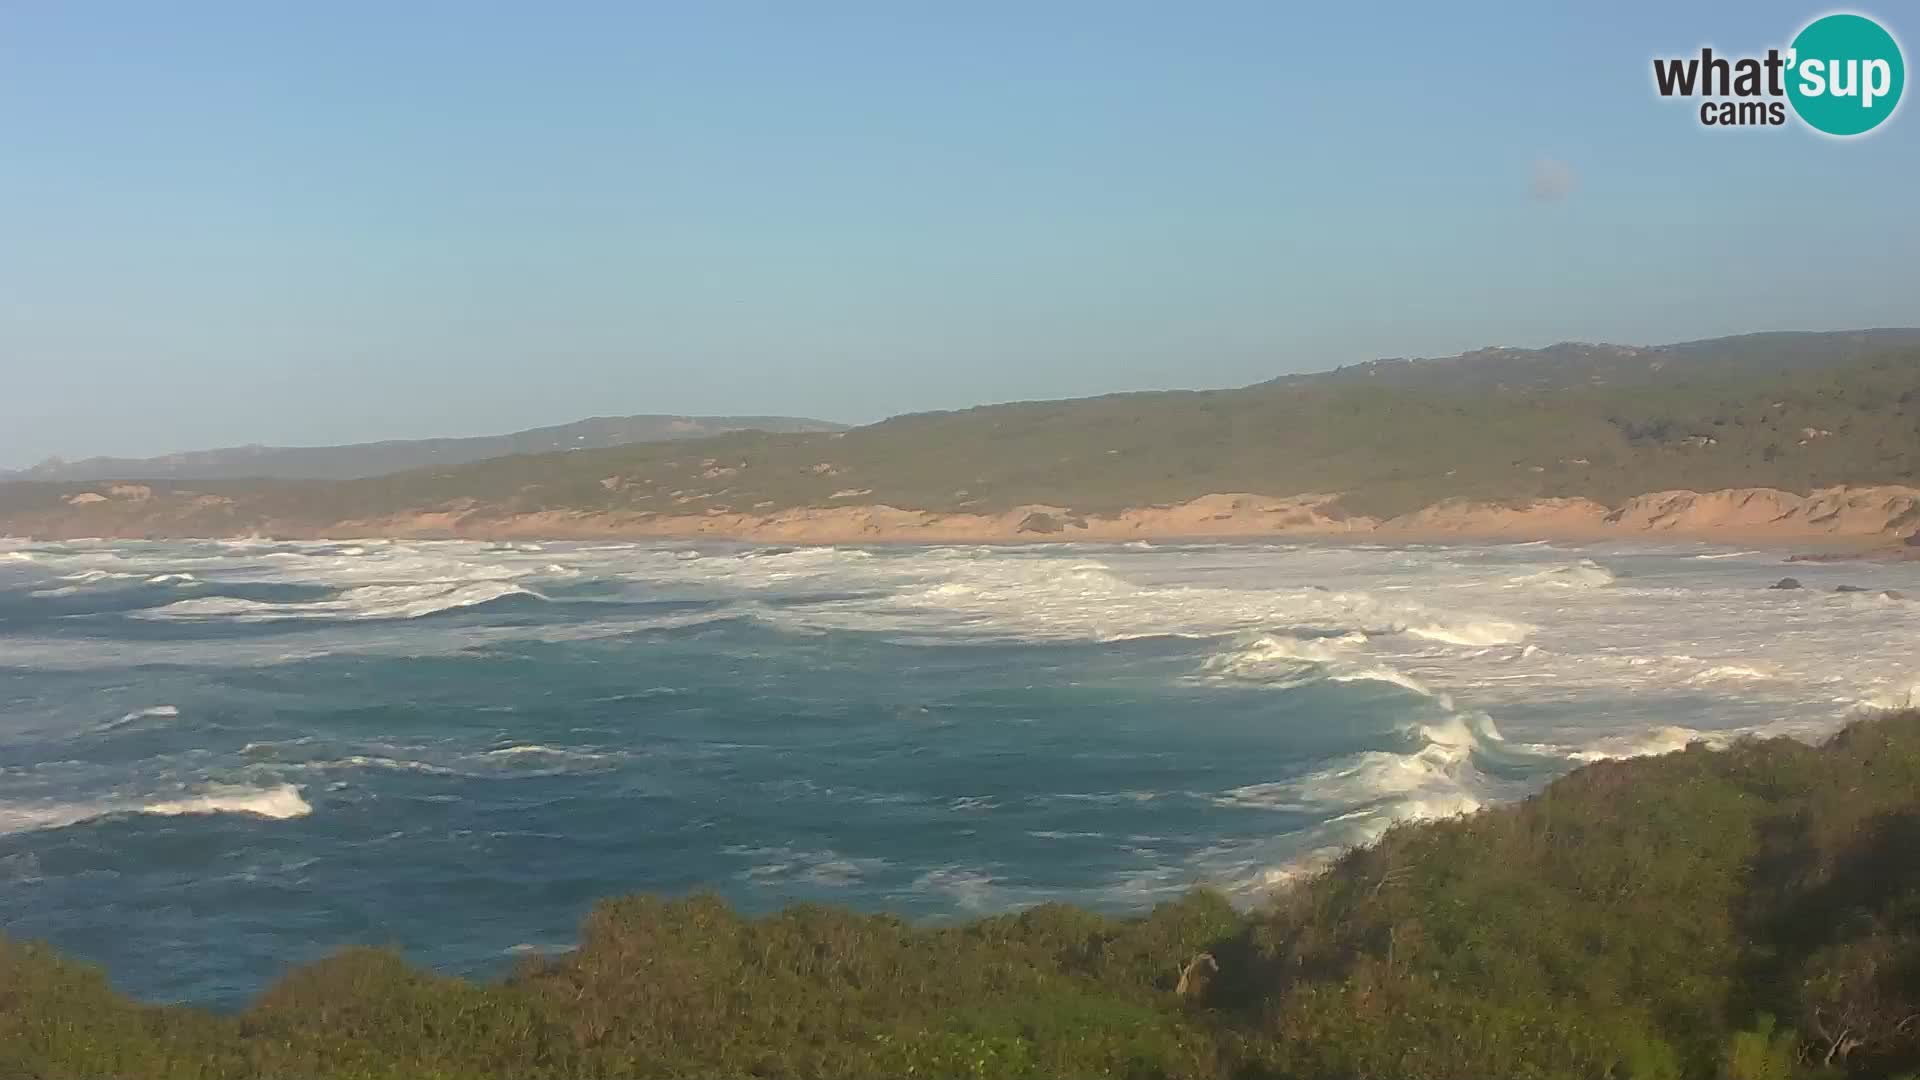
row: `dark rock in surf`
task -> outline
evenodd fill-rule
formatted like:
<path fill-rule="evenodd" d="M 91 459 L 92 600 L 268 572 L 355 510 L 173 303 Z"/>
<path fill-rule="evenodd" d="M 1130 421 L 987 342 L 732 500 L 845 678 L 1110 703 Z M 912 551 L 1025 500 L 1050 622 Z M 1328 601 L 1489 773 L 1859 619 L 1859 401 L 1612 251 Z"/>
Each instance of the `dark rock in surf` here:
<path fill-rule="evenodd" d="M 1795 590 L 1803 588 L 1802 584 L 1798 579 L 1791 577 L 1785 577 L 1768 587 L 1770 590 Z"/>

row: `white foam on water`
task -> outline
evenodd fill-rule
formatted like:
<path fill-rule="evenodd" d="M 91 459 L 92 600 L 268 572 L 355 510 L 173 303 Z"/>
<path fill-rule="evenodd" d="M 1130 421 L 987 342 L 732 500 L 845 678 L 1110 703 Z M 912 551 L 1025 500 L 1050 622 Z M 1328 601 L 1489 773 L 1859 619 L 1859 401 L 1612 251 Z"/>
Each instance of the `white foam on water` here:
<path fill-rule="evenodd" d="M 158 608 L 133 613 L 133 617 L 162 620 L 177 619 L 217 619 L 241 622 L 254 622 L 281 619 L 409 619 L 472 606 L 515 595 L 538 596 L 535 592 L 505 581 L 436 582 L 413 584 L 366 585 L 350 589 L 331 599 L 306 602 L 278 603 L 217 596 L 178 601 Z"/>
<path fill-rule="evenodd" d="M 1297 779 L 1235 788 L 1215 800 L 1223 805 L 1251 806 L 1302 811 L 1331 811 L 1339 821 L 1358 812 L 1386 809 L 1385 821 L 1427 816 L 1435 806 L 1445 813 L 1463 812 L 1480 806 L 1479 777 L 1471 761 L 1475 752 L 1503 740 L 1489 718 L 1454 714 L 1433 723 L 1415 726 L 1407 734 L 1420 745 L 1408 752 L 1365 751 Z"/>
<path fill-rule="evenodd" d="M 1773 677 L 1770 673 L 1745 665 L 1730 665 L 1713 666 L 1691 677 L 1689 681 L 1698 684 L 1706 684 L 1726 682 L 1740 682 L 1769 679 Z"/>
<path fill-rule="evenodd" d="M 1704 742 L 1711 746 L 1723 746 L 1737 734 L 1733 732 L 1704 732 L 1683 726 L 1662 726 L 1649 731 L 1602 739 L 1583 749 L 1573 751 L 1567 756 L 1582 763 L 1609 760 L 1616 760 L 1664 754 L 1679 751 L 1696 742 Z"/>
<path fill-rule="evenodd" d="M 98 569 L 92 569 L 58 576 L 61 580 L 84 586 L 103 582 L 132 580 L 140 577 L 140 574 L 117 571 L 110 571 Z"/>
<path fill-rule="evenodd" d="M 780 886 L 801 883 L 828 888 L 842 888 L 857 885 L 870 876 L 884 871 L 890 864 L 883 858 L 847 856 L 833 850 L 803 850 L 785 846 L 754 847 L 735 845 L 721 849 L 725 855 L 765 860 L 748 867 L 736 876 L 756 886 Z"/>
<path fill-rule="evenodd" d="M 168 816 L 231 813 L 249 815 L 278 820 L 304 817 L 312 812 L 312 806 L 303 798 L 300 787 L 284 783 L 266 789 L 219 785 L 207 788 L 202 793 L 185 799 L 154 802 L 138 807 L 137 813 Z"/>
<path fill-rule="evenodd" d="M 665 545 L 551 545 L 543 552 L 506 551 L 464 541 L 355 542 L 367 554 L 343 557 L 327 544 L 235 545 L 216 557 L 159 545 L 67 546 L 51 560 L 62 568 L 119 571 L 150 565 L 171 572 L 190 562 L 201 579 L 327 585 L 342 591 L 320 602 L 279 604 L 207 596 L 143 613 L 144 618 L 252 621 L 279 619 L 401 619 L 487 600 L 553 576 L 608 582 L 632 599 L 689 598 L 720 601 L 720 606 L 651 624 L 662 629 L 746 615 L 795 633 L 867 631 L 923 644 L 971 636 L 1037 641 L 1230 640 L 1239 656 L 1212 661 L 1208 674 L 1285 684 L 1371 670 L 1400 685 L 1497 711 L 1552 695 L 1590 701 L 1718 686 L 1777 716 L 1815 708 L 1839 723 L 1847 712 L 1832 701 L 1871 696 L 1882 682 L 1920 678 L 1920 666 L 1895 643 L 1911 639 L 1913 605 L 1853 596 L 1848 602 L 1783 606 L 1762 588 L 1778 578 L 1777 560 L 1691 548 L 1663 553 L 1667 568 L 1649 577 L 1640 549 L 1625 548 L 1573 562 L 1552 546 L 1459 549 L 1378 545 L 1366 548 L 1218 544 L 1142 550 L 1127 547 L 874 549 L 819 547 L 738 553 Z M 393 640 L 391 649 L 424 655 L 488 640 L 568 640 L 643 630 L 647 624 L 609 620 L 586 626 L 468 627 Z M 48 641 L 45 650 L 18 640 L 24 662 L 66 668 L 112 663 L 117 656 L 87 645 Z M 246 654 L 244 641 L 152 643 L 172 663 Z M 1342 662 L 1307 654 L 1317 645 L 1248 645 L 1257 640 L 1323 642 L 1357 630 L 1373 637 Z M 765 594 L 813 588 L 847 597 L 798 606 L 758 604 Z M 1678 570 L 1703 554 L 1714 556 L 1713 576 L 1692 582 Z M 1772 678 L 1698 677 L 1715 665 L 1767 672 Z M 1600 587 L 1623 564 L 1634 565 L 1635 589 Z M 1713 641 L 1713 661 L 1666 663 L 1659 658 L 1704 651 L 1701 641 Z M 326 650 L 387 649 L 368 638 L 343 638 Z M 1876 585 L 1915 587 L 1894 568 L 1876 570 Z M 1528 741 L 1576 744 L 1559 731 L 1529 733 Z M 1771 717 L 1728 717 L 1722 723 L 1747 726 Z M 1592 722 L 1610 723 L 1596 706 Z"/>
<path fill-rule="evenodd" d="M 202 618 L 233 617 L 238 621 L 245 621 L 250 617 L 276 617 L 275 613 L 299 605 L 282 605 L 240 598 L 219 596 L 198 598 L 174 602 L 157 609 L 133 613 L 133 617 L 157 619 L 174 618 Z"/>
<path fill-rule="evenodd" d="M 615 767 L 625 755 L 591 750 L 556 747 L 539 744 L 517 744 L 482 752 L 464 759 L 484 775 L 500 775 L 503 769 L 517 776 L 540 775 L 559 775 L 589 771 L 600 771 Z"/>
<path fill-rule="evenodd" d="M 324 771 L 359 769 L 376 769 L 401 772 L 410 772 L 431 775 L 461 775 L 459 770 L 422 761 L 373 755 L 354 754 L 341 758 L 297 763 L 285 767 L 303 770 Z"/>
<path fill-rule="evenodd" d="M 1897 711 L 1920 708 L 1920 680 L 1908 685 L 1896 685 L 1883 686 L 1857 699 L 1854 703 L 1858 710 L 1867 713 Z"/>
<path fill-rule="evenodd" d="M 164 816 L 239 814 L 275 820 L 298 818 L 310 814 L 313 809 L 297 786 L 283 783 L 269 788 L 222 785 L 213 785 L 188 798 L 140 802 L 117 798 L 83 802 L 48 801 L 0 803 L 0 835 L 63 827 L 121 814 L 142 814 Z"/>
<path fill-rule="evenodd" d="M 112 730 L 147 719 L 166 718 L 177 718 L 180 714 L 179 707 L 169 704 L 163 704 L 143 708 L 126 713 L 116 720 L 99 725 L 97 730 L 102 731 Z"/>
<path fill-rule="evenodd" d="M 497 581 L 477 581 L 457 584 L 433 582 L 416 585 L 370 585 L 348 590 L 335 601 L 357 618 L 414 618 L 463 607 L 472 606 L 515 595 L 536 596 L 533 592 L 510 583 Z"/>
<path fill-rule="evenodd" d="M 1205 659 L 1202 670 L 1217 677 L 1265 683 L 1284 688 L 1322 680 L 1339 683 L 1374 682 L 1396 686 L 1422 697 L 1434 699 L 1450 710 L 1453 706 L 1451 698 L 1428 687 L 1416 678 L 1362 651 L 1372 640 L 1366 633 L 1356 631 L 1336 636 L 1305 638 L 1261 634 L 1245 644 Z"/>
<path fill-rule="evenodd" d="M 484 752 L 489 756 L 499 757 L 504 756 L 536 755 L 573 758 L 589 760 L 599 760 L 606 755 L 596 753 L 564 748 L 558 748 L 540 744 L 516 744 Z"/>
<path fill-rule="evenodd" d="M 943 896 L 964 910 L 978 912 L 993 910 L 1006 906 L 1001 900 L 999 881 L 991 872 L 983 868 L 949 865 L 924 872 L 915 879 L 911 887 L 914 892 L 937 894 Z"/>
<path fill-rule="evenodd" d="M 108 803 L 36 802 L 0 802 L 0 835 L 5 835 L 42 829 L 57 828 L 118 812 L 122 809 Z"/>
<path fill-rule="evenodd" d="M 1582 559 L 1575 563 L 1508 578 L 1510 584 L 1572 589 L 1588 589 L 1605 587 L 1613 584 L 1616 579 L 1612 571 L 1592 560 Z"/>
<path fill-rule="evenodd" d="M 1129 803 L 1149 803 L 1165 797 L 1165 792 L 1142 790 L 1128 790 L 1108 792 L 1060 792 L 1049 794 L 1047 798 L 1073 802 L 1114 805 Z"/>
<path fill-rule="evenodd" d="M 1327 669 L 1349 659 L 1354 650 L 1368 642 L 1366 634 L 1354 632 L 1336 637 L 1299 638 L 1285 635 L 1261 634 L 1246 643 L 1210 657 L 1203 662 L 1203 669 L 1211 674 L 1242 680 L 1296 684 L 1325 674 Z"/>
<path fill-rule="evenodd" d="M 1386 589 L 1333 589 L 1292 575 L 1254 585 L 1221 587 L 1155 579 L 1164 567 L 1178 568 L 1184 560 L 1214 556 L 1216 549 L 1109 553 L 1102 560 L 1069 559 L 1029 550 L 930 551 L 873 559 L 871 565 L 822 561 L 816 568 L 823 581 L 882 593 L 876 598 L 769 613 L 780 625 L 951 636 L 956 633 L 1013 637 L 1026 640 L 1111 640 L 1158 636 L 1208 637 L 1284 628 L 1296 636 L 1356 631 L 1411 632 L 1445 642 L 1483 644 L 1516 641 L 1532 628 L 1449 601 L 1444 612 L 1410 597 L 1389 595 Z M 750 567 L 787 556 L 714 561 L 713 580 L 736 580 L 744 588 L 768 588 L 775 582 Z M 1122 558 L 1153 570 L 1142 575 L 1122 575 L 1113 564 Z M 1295 557 L 1293 552 L 1269 552 L 1269 558 Z"/>
<path fill-rule="evenodd" d="M 1330 681 L 1346 683 L 1366 681 L 1383 683 L 1397 686 L 1420 696 L 1440 700 L 1444 707 L 1451 708 L 1451 700 L 1440 695 L 1411 676 L 1391 668 L 1377 666 L 1328 675 Z"/>
<path fill-rule="evenodd" d="M 1406 634 L 1441 643 L 1470 647 L 1480 647 L 1504 644 L 1514 644 L 1523 641 L 1533 628 L 1527 624 L 1494 619 L 1475 620 L 1471 619 L 1452 622 L 1437 622 L 1406 627 Z"/>
<path fill-rule="evenodd" d="M 1360 752 L 1294 779 L 1235 788 L 1212 798 L 1221 807 L 1283 811 L 1320 818 L 1320 823 L 1299 834 L 1278 838 L 1278 843 L 1210 853 L 1214 871 L 1229 892 L 1250 899 L 1316 872 L 1348 848 L 1372 842 L 1396 823 L 1450 817 L 1473 812 L 1512 792 L 1479 772 L 1474 756 L 1502 746 L 1504 739 L 1486 715 L 1454 713 L 1432 723 L 1411 727 L 1406 734 L 1418 746 L 1406 752 L 1380 750 Z M 1283 853 L 1274 858 L 1263 851 L 1276 846 Z"/>

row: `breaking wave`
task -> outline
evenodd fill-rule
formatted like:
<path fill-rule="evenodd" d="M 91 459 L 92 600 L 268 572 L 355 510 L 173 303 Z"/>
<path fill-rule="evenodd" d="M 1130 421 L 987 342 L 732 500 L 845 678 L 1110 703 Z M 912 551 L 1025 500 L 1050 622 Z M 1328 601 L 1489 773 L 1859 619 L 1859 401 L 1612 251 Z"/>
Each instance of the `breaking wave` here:
<path fill-rule="evenodd" d="M 546 599 L 533 591 L 505 581 L 480 581 L 366 585 L 348 589 L 331 599 L 307 602 L 280 603 L 221 596 L 182 600 L 158 608 L 134 613 L 134 617 L 167 620 L 224 619 L 243 623 L 285 619 L 412 619 L 452 610 L 475 607 L 516 596 Z"/>
<path fill-rule="evenodd" d="M 1584 763 L 1658 755 L 1679 751 L 1696 742 L 1704 742 L 1713 746 L 1723 745 L 1733 737 L 1731 733 L 1711 733 L 1680 726 L 1662 726 L 1647 732 L 1602 739 L 1584 749 L 1574 751 L 1569 756 L 1572 760 Z"/>
<path fill-rule="evenodd" d="M 112 730 L 147 719 L 164 718 L 174 718 L 180 715 L 179 707 L 169 704 L 162 704 L 128 712 L 116 720 L 101 724 L 98 729 L 103 732 Z"/>
<path fill-rule="evenodd" d="M 1327 666 L 1346 660 L 1354 648 L 1369 641 L 1365 633 L 1353 632 L 1334 638 L 1306 638 L 1269 634 L 1259 635 L 1246 644 L 1208 658 L 1203 663 L 1203 669 L 1217 675 L 1251 681 L 1288 683 L 1319 676 Z"/>
<path fill-rule="evenodd" d="M 1406 633 L 1421 638 L 1447 644 L 1469 647 L 1482 647 L 1520 643 L 1532 631 L 1532 627 L 1522 623 L 1493 619 L 1467 620 L 1456 623 L 1436 622 L 1406 627 Z"/>
<path fill-rule="evenodd" d="M 1613 584 L 1616 579 L 1612 571 L 1594 561 L 1584 559 L 1575 563 L 1508 578 L 1510 584 L 1544 586 L 1557 588 L 1578 589 L 1600 588 Z"/>
<path fill-rule="evenodd" d="M 591 751 L 554 747 L 541 744 L 515 744 L 485 752 L 485 756 L 493 758 L 521 758 L 526 757 L 589 761 L 603 761 L 607 755 Z"/>
<path fill-rule="evenodd" d="M 1358 670 L 1335 673 L 1328 676 L 1330 681 L 1343 683 L 1360 682 L 1377 682 L 1397 686 L 1420 696 L 1440 700 L 1445 707 L 1451 708 L 1451 700 L 1444 695 L 1438 694 L 1411 676 L 1389 667 L 1375 666 Z"/>
<path fill-rule="evenodd" d="M 297 786 L 283 783 L 269 788 L 217 785 L 205 788 L 198 794 L 181 799 L 140 802 L 121 801 L 0 803 L 0 835 L 71 826 L 99 819 L 131 814 L 164 816 L 237 814 L 273 820 L 283 820 L 307 816 L 313 809 Z"/>
<path fill-rule="evenodd" d="M 312 807 L 302 796 L 301 788 L 285 783 L 265 789 L 225 786 L 213 786 L 200 794 L 185 799 L 150 803 L 139 807 L 137 813 L 168 816 L 203 814 L 236 813 L 278 820 L 304 817 L 312 812 Z"/>
<path fill-rule="evenodd" d="M 1289 688 L 1319 681 L 1342 683 L 1372 682 L 1395 686 L 1418 696 L 1437 701 L 1443 708 L 1452 709 L 1454 704 L 1449 696 L 1436 692 L 1416 678 L 1362 651 L 1371 640 L 1365 632 L 1353 631 L 1338 636 L 1305 638 L 1268 634 L 1259 635 L 1243 645 L 1205 659 L 1201 669 L 1214 676 Z"/>
<path fill-rule="evenodd" d="M 1227 791 L 1213 800 L 1220 806 L 1276 810 L 1318 817 L 1322 821 L 1296 840 L 1297 853 L 1275 864 L 1262 866 L 1230 886 L 1236 891 L 1256 893 L 1292 882 L 1319 869 L 1346 848 L 1371 842 L 1397 822 L 1450 817 L 1473 812 L 1505 794 L 1480 768 L 1481 762 L 1516 755 L 1487 715 L 1455 713 L 1433 723 L 1409 726 L 1401 734 L 1413 747 L 1405 751 L 1375 750 L 1360 752 L 1291 780 L 1245 786 Z"/>
<path fill-rule="evenodd" d="M 1746 665 L 1721 665 L 1709 668 L 1692 677 L 1690 681 L 1697 684 L 1707 684 L 1725 682 L 1741 682 L 1768 679 L 1774 677 L 1767 672 Z"/>
<path fill-rule="evenodd" d="M 1920 708 L 1920 681 L 1907 686 L 1893 686 L 1868 695 L 1859 699 L 1856 704 L 1857 709 L 1864 712 L 1886 712 Z"/>

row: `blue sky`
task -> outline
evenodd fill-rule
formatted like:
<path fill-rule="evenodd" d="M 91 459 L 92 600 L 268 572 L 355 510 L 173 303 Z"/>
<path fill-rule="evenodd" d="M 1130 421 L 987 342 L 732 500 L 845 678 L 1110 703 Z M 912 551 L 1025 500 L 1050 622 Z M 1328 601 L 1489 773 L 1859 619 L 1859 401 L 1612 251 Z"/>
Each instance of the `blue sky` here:
<path fill-rule="evenodd" d="M 1843 144 L 1795 128 L 1713 132 L 1651 90 L 1652 56 L 1779 46 L 1822 7 L 1781 4 L 1306 5 L 1055 0 L 564 3 L 0 3 L 0 467 L 45 457 L 490 432 L 616 412 L 791 413 L 862 423 L 901 411 L 1131 389 L 1233 385 L 1370 358 L 1577 339 L 1649 343 L 1761 329 L 1920 324 L 1919 121 L 1908 107 L 1878 134 Z M 1920 38 L 1898 7 L 1880 12 L 1895 33 Z"/>

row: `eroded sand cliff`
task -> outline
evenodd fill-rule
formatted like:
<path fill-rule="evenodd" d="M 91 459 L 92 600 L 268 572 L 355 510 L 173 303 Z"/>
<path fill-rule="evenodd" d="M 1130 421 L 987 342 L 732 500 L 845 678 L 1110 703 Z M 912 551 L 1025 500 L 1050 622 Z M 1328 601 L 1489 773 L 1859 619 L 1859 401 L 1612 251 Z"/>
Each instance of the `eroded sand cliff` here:
<path fill-rule="evenodd" d="M 227 499 L 181 493 L 164 495 L 125 485 L 70 494 L 54 507 L 0 517 L 0 532 L 37 538 L 267 536 L 293 539 L 358 536 L 500 538 L 705 538 L 788 543 L 1101 541 L 1275 536 L 1398 539 L 1587 539 L 1671 536 L 1735 542 L 1830 543 L 1864 547 L 1896 544 L 1920 530 L 1920 489 L 1894 486 L 1828 488 L 1803 495 L 1767 488 L 1653 492 L 1614 507 L 1582 498 L 1538 500 L 1517 505 L 1453 499 L 1386 520 L 1347 513 L 1336 493 L 1295 495 L 1209 494 L 1187 502 L 1090 516 L 1059 506 L 1029 505 L 998 513 L 949 513 L 871 505 L 794 508 L 774 511 L 665 514 L 551 511 L 508 513 L 466 503 L 403 514 L 322 522 L 253 517 Z"/>

